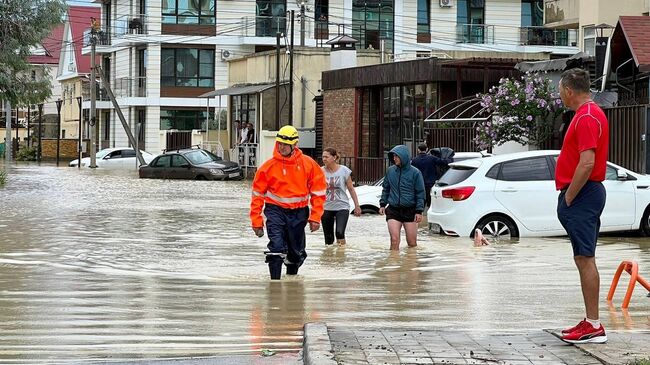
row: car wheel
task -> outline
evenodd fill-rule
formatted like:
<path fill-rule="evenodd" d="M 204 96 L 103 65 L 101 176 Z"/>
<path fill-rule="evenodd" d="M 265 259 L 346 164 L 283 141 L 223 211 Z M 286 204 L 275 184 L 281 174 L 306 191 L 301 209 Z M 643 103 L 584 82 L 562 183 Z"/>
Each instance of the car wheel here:
<path fill-rule="evenodd" d="M 642 217 L 640 227 L 640 231 L 642 235 L 646 236 L 650 236 L 650 206 L 648 206 L 645 211 Z"/>
<path fill-rule="evenodd" d="M 475 229 L 480 229 L 485 237 L 495 239 L 507 239 L 520 237 L 516 226 L 512 220 L 506 217 L 498 215 L 491 215 L 480 220 Z M 473 231 L 471 235 L 473 238 Z"/>

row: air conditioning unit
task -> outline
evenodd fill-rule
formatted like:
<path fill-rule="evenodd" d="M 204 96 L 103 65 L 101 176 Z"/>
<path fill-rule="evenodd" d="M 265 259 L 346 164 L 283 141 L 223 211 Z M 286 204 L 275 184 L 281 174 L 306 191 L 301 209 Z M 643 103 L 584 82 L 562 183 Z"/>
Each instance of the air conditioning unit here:
<path fill-rule="evenodd" d="M 452 7 L 453 5 L 453 0 L 439 0 L 439 3 L 440 7 Z"/>
<path fill-rule="evenodd" d="M 232 57 L 232 53 L 228 50 L 223 49 L 222 51 L 221 49 L 221 59 L 225 61 L 226 60 Z"/>

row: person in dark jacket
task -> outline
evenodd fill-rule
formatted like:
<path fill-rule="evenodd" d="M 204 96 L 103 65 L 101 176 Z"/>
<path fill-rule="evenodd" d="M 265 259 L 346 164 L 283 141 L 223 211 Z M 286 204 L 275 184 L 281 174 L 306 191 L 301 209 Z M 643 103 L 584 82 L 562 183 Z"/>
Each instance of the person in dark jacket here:
<path fill-rule="evenodd" d="M 450 161 L 427 153 L 428 147 L 424 142 L 418 146 L 419 154 L 410 162 L 413 166 L 420 170 L 424 179 L 425 191 L 426 207 L 430 207 L 431 203 L 431 197 L 430 192 L 436 180 L 440 178 L 438 175 L 438 166 L 447 166 Z"/>
<path fill-rule="evenodd" d="M 425 188 L 422 173 L 416 168 L 411 166 L 408 148 L 404 145 L 398 145 L 389 152 L 388 157 L 394 164 L 387 171 L 382 186 L 382 193 L 379 213 L 386 216 L 388 228 L 391 239 L 391 250 L 399 250 L 401 228 L 404 227 L 408 246 L 413 247 L 417 246 L 417 228 L 422 219 L 425 201 Z"/>

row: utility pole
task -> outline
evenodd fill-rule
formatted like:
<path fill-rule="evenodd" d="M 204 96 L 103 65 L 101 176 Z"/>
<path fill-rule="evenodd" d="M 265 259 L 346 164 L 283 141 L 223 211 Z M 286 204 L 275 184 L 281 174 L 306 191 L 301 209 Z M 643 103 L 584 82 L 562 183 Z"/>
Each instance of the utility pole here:
<path fill-rule="evenodd" d="M 78 137 L 78 163 L 77 165 L 79 170 L 81 168 L 82 150 L 82 96 L 77 96 L 79 97 L 76 97 L 78 103 L 79 113 Z"/>
<path fill-rule="evenodd" d="M 280 108 L 280 45 L 281 33 L 277 31 L 276 36 L 276 94 L 276 111 L 275 115 L 276 119 L 275 121 L 276 129 L 279 130 L 280 126 L 280 115 L 281 117 Z"/>
<path fill-rule="evenodd" d="M 13 145 L 11 133 L 11 119 L 12 113 L 11 108 L 11 104 L 9 100 L 5 100 L 5 122 L 6 128 L 5 151 L 5 158 L 7 162 L 10 162 L 12 158 L 12 149 Z"/>
<path fill-rule="evenodd" d="M 31 105 L 28 105 L 27 124 L 27 147 L 29 148 L 31 143 L 30 139 L 30 127 L 31 109 Z"/>
<path fill-rule="evenodd" d="M 90 148 L 89 152 L 90 156 L 90 168 L 96 168 L 96 141 L 95 137 L 96 119 L 96 49 L 98 26 L 96 22 L 91 21 L 91 25 L 92 25 L 90 38 L 91 48 L 91 65 L 90 88 Z M 82 164 L 80 160 L 78 164 Z"/>
<path fill-rule="evenodd" d="M 300 46 L 303 47 L 305 46 L 305 2 L 301 0 L 300 7 L 300 20 L 301 30 L 300 28 L 301 35 L 300 42 Z M 292 29 L 293 27 L 293 19 L 292 21 Z"/>
<path fill-rule="evenodd" d="M 291 31 L 290 36 L 289 71 L 289 117 L 288 121 L 289 125 L 293 125 L 293 99 L 294 101 L 293 94 L 294 83 L 293 80 L 294 56 L 294 25 L 295 11 L 291 9 L 290 13 Z"/>

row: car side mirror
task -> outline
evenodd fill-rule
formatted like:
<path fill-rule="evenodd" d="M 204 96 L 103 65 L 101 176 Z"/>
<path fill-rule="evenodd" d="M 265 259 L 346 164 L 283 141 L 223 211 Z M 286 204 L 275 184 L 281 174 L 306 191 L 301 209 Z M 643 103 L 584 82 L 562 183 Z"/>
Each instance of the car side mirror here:
<path fill-rule="evenodd" d="M 617 170 L 617 180 L 622 181 L 628 180 L 628 176 L 626 172 L 622 170 Z"/>

